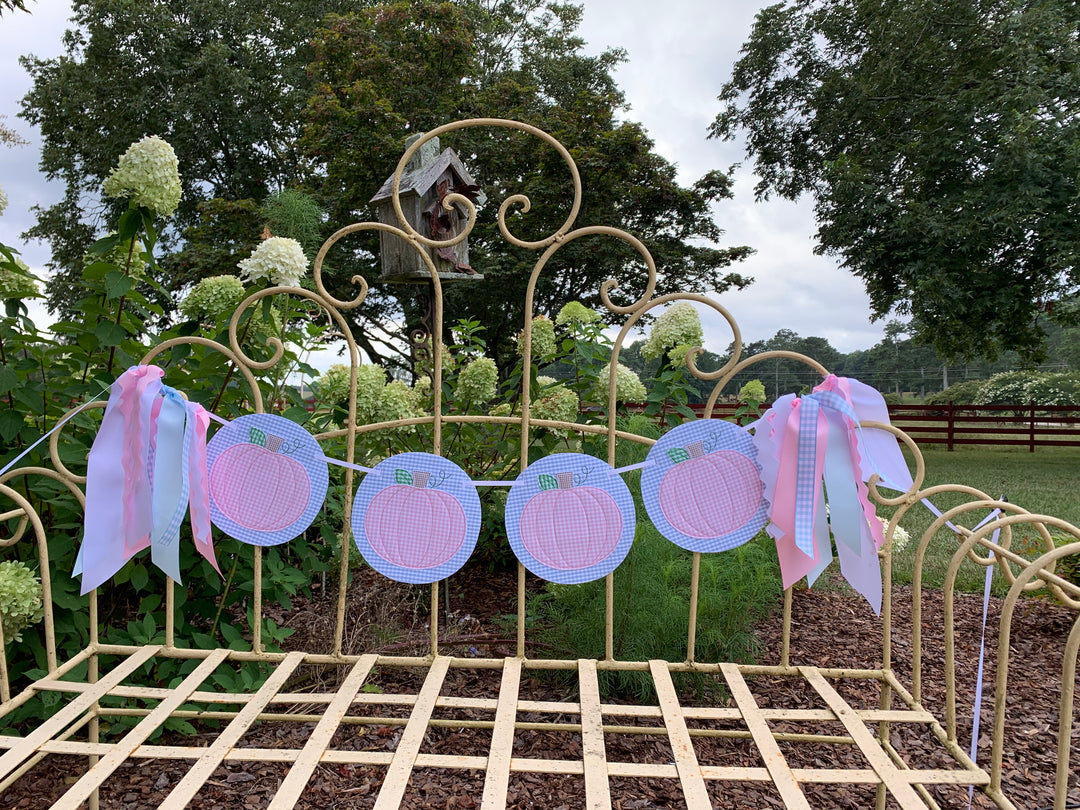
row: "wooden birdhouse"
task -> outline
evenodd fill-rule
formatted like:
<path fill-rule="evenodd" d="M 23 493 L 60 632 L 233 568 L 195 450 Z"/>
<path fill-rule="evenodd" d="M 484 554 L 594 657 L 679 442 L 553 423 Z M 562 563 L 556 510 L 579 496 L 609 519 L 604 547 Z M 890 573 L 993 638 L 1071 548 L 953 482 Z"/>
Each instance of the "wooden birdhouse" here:
<path fill-rule="evenodd" d="M 438 138 L 434 138 L 423 145 L 410 159 L 401 178 L 399 196 L 403 214 L 410 225 L 423 236 L 438 240 L 447 240 L 461 232 L 466 222 L 466 209 L 458 203 L 447 211 L 441 203 L 448 193 L 460 193 L 479 203 L 487 200 L 454 151 L 450 148 L 440 151 Z M 420 254 L 404 240 L 386 232 L 380 232 L 381 273 L 380 280 L 389 282 L 422 283 L 430 280 L 430 273 Z M 468 239 L 451 247 L 427 248 L 442 280 L 478 280 L 484 278 L 469 265 Z M 401 227 L 392 203 L 392 175 L 369 202 L 375 207 L 379 222 Z M 408 146 L 419 136 L 414 136 L 407 141 Z"/>

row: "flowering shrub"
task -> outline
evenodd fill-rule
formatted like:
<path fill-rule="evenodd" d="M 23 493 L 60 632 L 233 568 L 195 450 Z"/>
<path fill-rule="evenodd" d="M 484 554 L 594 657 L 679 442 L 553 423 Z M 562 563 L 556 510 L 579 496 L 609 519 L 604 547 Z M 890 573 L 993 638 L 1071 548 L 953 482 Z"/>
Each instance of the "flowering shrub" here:
<path fill-rule="evenodd" d="M 308 268 L 308 261 L 300 244 L 294 239 L 283 237 L 269 237 L 261 242 L 253 251 L 249 258 L 241 260 L 238 264 L 244 280 L 249 282 L 265 279 L 272 285 L 298 287 Z"/>
<path fill-rule="evenodd" d="M 555 324 L 559 326 L 563 326 L 571 324 L 587 324 L 596 322 L 600 320 L 600 315 L 596 311 L 589 308 L 577 301 L 571 301 L 562 307 L 556 317 Z"/>
<path fill-rule="evenodd" d="M 554 328 L 555 324 L 545 316 L 541 315 L 534 318 L 532 322 L 532 358 L 537 359 L 547 358 L 555 354 L 557 346 Z M 519 356 L 523 353 L 524 329 L 517 335 L 517 349 Z"/>
<path fill-rule="evenodd" d="M 180 305 L 181 312 L 192 320 L 219 322 L 232 313 L 244 297 L 244 287 L 239 278 L 229 275 L 218 275 L 200 280 Z"/>
<path fill-rule="evenodd" d="M 342 364 L 334 364 L 327 369 L 312 383 L 313 387 L 321 402 L 326 405 L 333 406 L 343 403 L 348 399 L 349 389 L 350 371 L 348 367 Z"/>
<path fill-rule="evenodd" d="M 1043 406 L 1075 406 L 1080 405 L 1080 373 L 1073 371 L 1062 372 L 1042 375 L 1030 382 L 1025 391 L 1027 399 Z"/>
<path fill-rule="evenodd" d="M 146 208 L 163 217 L 172 216 L 180 202 L 181 188 L 177 158 L 171 145 L 158 136 L 148 136 L 131 145 L 120 158 L 117 166 L 104 181 L 103 190 L 106 196 L 131 199 L 134 205 Z"/>
<path fill-rule="evenodd" d="M 8 199 L 6 194 L 2 186 L 0 186 L 0 215 L 2 215 L 6 209 L 8 205 Z"/>
<path fill-rule="evenodd" d="M 16 256 L 15 263 L 24 273 L 20 273 L 4 268 L 0 268 L 0 299 L 7 300 L 28 298 L 41 296 L 37 281 L 30 273 L 29 268 L 23 260 Z"/>
<path fill-rule="evenodd" d="M 692 347 L 701 346 L 704 341 L 703 331 L 698 313 L 695 307 L 689 302 L 676 302 L 659 316 L 652 326 L 645 344 L 642 349 L 642 356 L 649 360 L 656 359 L 666 354 L 674 365 L 684 364 L 686 352 Z"/>
<path fill-rule="evenodd" d="M 9 644 L 13 641 L 21 641 L 21 631 L 41 620 L 43 615 L 42 590 L 40 581 L 31 569 L 21 562 L 15 561 L 0 562 L 0 615 L 5 643 Z"/>
<path fill-rule="evenodd" d="M 531 417 L 539 419 L 568 422 L 572 423 L 577 421 L 580 404 L 580 400 L 575 392 L 550 377 L 542 376 L 537 379 L 541 385 L 541 389 L 531 407 Z"/>
<path fill-rule="evenodd" d="M 631 369 L 620 363 L 616 365 L 615 379 L 616 402 L 624 402 L 639 403 L 644 401 L 647 395 L 645 387 L 636 373 Z M 610 370 L 610 362 L 599 371 L 594 392 L 594 398 L 601 402 L 607 402 Z"/>
<path fill-rule="evenodd" d="M 144 277 L 147 263 L 147 254 L 142 244 L 134 237 L 130 240 L 122 243 L 118 242 L 103 254 L 88 253 L 83 256 L 83 265 L 84 269 L 97 262 L 106 262 L 124 270 L 127 276 L 137 279 Z M 118 236 L 115 232 L 109 236 Z"/>
<path fill-rule="evenodd" d="M 1014 371 L 996 374 L 986 381 L 975 400 L 974 404 L 978 405 L 1007 404 L 1026 404 L 1029 400 L 1027 392 L 1028 385 L 1040 377 L 1037 372 L 1029 371 Z"/>
<path fill-rule="evenodd" d="M 471 403 L 484 403 L 494 398 L 497 392 L 498 370 L 494 361 L 487 357 L 480 357 L 469 362 L 458 374 L 455 392 L 455 399 L 462 404 Z"/>

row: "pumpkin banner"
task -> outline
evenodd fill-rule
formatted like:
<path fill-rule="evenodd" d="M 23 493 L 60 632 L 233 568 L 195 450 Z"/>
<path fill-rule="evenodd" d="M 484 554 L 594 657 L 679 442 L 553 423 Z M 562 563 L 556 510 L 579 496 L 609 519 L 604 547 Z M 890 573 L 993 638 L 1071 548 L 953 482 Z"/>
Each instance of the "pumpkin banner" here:
<path fill-rule="evenodd" d="M 562 584 L 580 584 L 601 578 L 616 569 L 629 552 L 634 537 L 636 519 L 632 496 L 625 483 L 610 465 L 594 457 L 581 454 L 562 453 L 545 457 L 532 464 L 519 475 L 507 499 L 505 518 L 508 539 L 517 557 L 528 570 L 546 580 Z"/>
<path fill-rule="evenodd" d="M 699 420 L 678 425 L 660 438 L 649 451 L 641 480 L 642 496 L 647 513 L 659 532 L 678 546 L 693 552 L 709 553 L 730 550 L 750 540 L 765 524 L 768 514 L 755 447 L 747 431 L 732 423 L 720 420 Z"/>
<path fill-rule="evenodd" d="M 450 576 L 463 566 L 474 550 L 481 524 L 481 506 L 473 483 L 461 468 L 445 458 L 427 453 L 410 452 L 393 456 L 381 462 L 366 475 L 356 492 L 351 518 L 354 540 L 360 553 L 373 568 L 391 579 L 412 584 L 427 584 Z"/>
<path fill-rule="evenodd" d="M 864 483 L 874 471 L 891 488 L 910 486 L 910 477 L 894 437 L 884 431 L 861 427 L 859 418 L 888 421 L 882 396 L 864 384 L 831 375 L 807 397 L 784 396 L 749 429 L 714 419 L 692 421 L 670 430 L 653 445 L 645 462 L 618 470 L 591 455 L 563 453 L 536 460 L 514 481 L 474 481 L 454 462 L 428 453 L 401 453 L 370 468 L 326 458 L 314 436 L 292 421 L 272 414 L 250 414 L 225 422 L 161 383 L 162 370 L 153 366 L 135 366 L 115 381 L 88 463 L 86 530 L 73 575 L 82 576 L 83 594 L 106 581 L 136 552 L 151 545 L 153 562 L 175 580 L 180 581 L 177 543 L 181 519 L 189 508 L 196 549 L 217 569 L 210 523 L 242 542 L 265 547 L 287 542 L 308 529 L 321 509 L 328 489 L 328 462 L 365 472 L 349 515 L 357 548 L 372 567 L 393 579 L 418 585 L 440 580 L 461 569 L 474 549 L 482 522 L 477 486 L 509 486 L 505 515 L 508 542 L 525 567 L 546 580 L 567 584 L 588 582 L 610 574 L 630 552 L 636 522 L 632 496 L 619 473 L 641 468 L 645 510 L 662 535 L 692 553 L 728 551 L 750 540 L 764 525 L 775 539 L 785 588 L 805 575 L 812 584 L 833 558 L 831 536 L 836 538 L 842 573 L 879 611 L 881 599 L 881 575 L 876 552 L 884 540 Z M 207 445 L 207 426 L 212 417 L 223 424 Z"/>
<path fill-rule="evenodd" d="M 329 475 L 321 448 L 312 435 L 302 427 L 284 417 L 262 413 L 238 417 L 217 431 L 207 448 L 209 476 L 210 512 L 213 524 L 232 537 L 251 545 L 270 546 L 288 542 L 308 528 L 321 510 L 328 487 Z"/>

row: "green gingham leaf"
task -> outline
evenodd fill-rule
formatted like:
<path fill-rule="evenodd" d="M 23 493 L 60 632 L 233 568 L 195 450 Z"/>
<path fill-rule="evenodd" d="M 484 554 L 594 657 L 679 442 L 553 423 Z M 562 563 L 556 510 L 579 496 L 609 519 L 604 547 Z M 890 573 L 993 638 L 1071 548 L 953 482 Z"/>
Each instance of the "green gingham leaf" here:
<path fill-rule="evenodd" d="M 266 434 L 262 431 L 256 428 L 249 428 L 249 443 L 265 447 L 266 445 Z"/>
<path fill-rule="evenodd" d="M 407 470 L 399 469 L 394 470 L 395 483 L 405 485 L 411 485 L 413 481 L 412 475 Z"/>
<path fill-rule="evenodd" d="M 667 453 L 672 462 L 676 464 L 691 459 L 690 455 L 684 448 L 679 447 L 675 448 L 668 448 Z"/>
<path fill-rule="evenodd" d="M 547 474 L 543 474 L 538 477 L 539 487 L 543 490 L 558 489 L 558 484 L 554 476 Z"/>

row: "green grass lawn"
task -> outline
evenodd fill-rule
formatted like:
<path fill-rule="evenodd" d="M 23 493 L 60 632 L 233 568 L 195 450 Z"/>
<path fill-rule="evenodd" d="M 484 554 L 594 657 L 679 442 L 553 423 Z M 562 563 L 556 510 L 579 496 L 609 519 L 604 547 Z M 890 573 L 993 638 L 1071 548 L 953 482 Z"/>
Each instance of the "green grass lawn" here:
<path fill-rule="evenodd" d="M 963 484 L 977 488 L 995 498 L 1005 495 L 1008 500 L 1033 513 L 1052 515 L 1080 526 L 1080 448 L 1040 448 L 1034 454 L 1021 449 L 997 447 L 959 448 L 949 453 L 942 447 L 923 447 L 926 470 L 924 488 L 939 484 Z M 918 539 L 934 520 L 934 516 L 922 505 L 915 505 L 900 523 L 911 534 L 912 543 L 894 559 L 894 583 L 911 582 L 914 548 Z M 924 583 L 937 587 L 941 586 L 952 555 L 957 547 L 955 535 L 946 529 L 936 536 L 930 546 L 924 566 Z M 970 562 L 964 562 L 956 583 L 961 590 L 982 592 L 985 570 Z M 947 493 L 933 498 L 934 503 L 943 511 L 967 501 L 967 496 Z M 1008 584 L 1002 576 L 995 576 L 994 592 L 1000 596 L 1007 592 Z M 1015 533 L 1013 543 L 1014 551 L 1025 534 L 1034 534 L 1023 529 Z M 986 514 L 974 514 L 963 523 L 970 528 Z M 889 515 L 892 510 L 881 507 L 878 514 Z"/>

